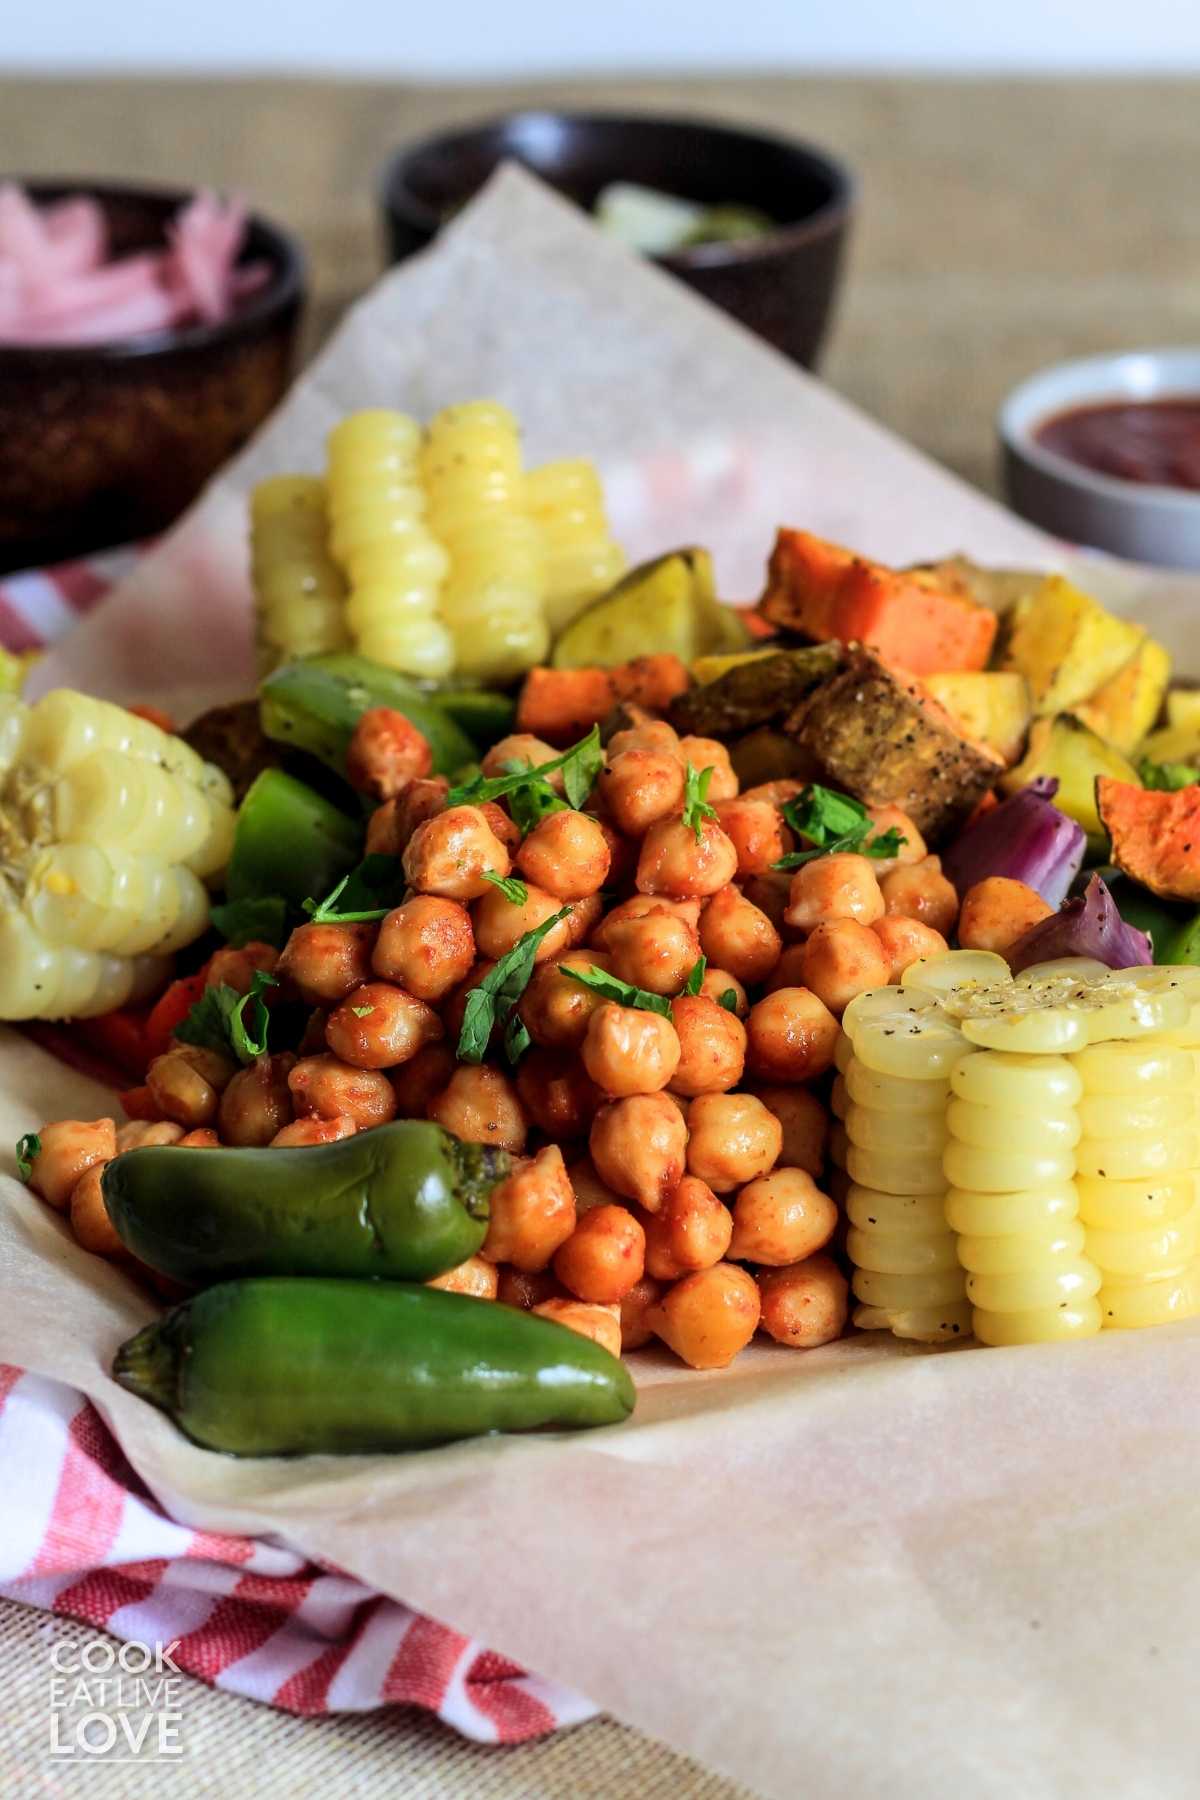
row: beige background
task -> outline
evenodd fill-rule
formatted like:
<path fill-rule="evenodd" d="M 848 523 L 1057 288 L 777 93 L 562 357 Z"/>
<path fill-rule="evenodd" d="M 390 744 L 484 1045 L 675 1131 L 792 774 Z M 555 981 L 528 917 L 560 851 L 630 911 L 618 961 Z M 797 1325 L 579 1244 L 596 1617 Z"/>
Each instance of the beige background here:
<path fill-rule="evenodd" d="M 371 183 L 389 143 L 433 125 L 532 97 L 695 107 L 803 131 L 843 150 L 864 176 L 863 209 L 843 312 L 825 371 L 832 382 L 878 417 L 982 485 L 991 483 L 990 415 L 999 396 L 1021 373 L 1065 353 L 1116 344 L 1186 339 L 1200 260 L 1200 222 L 1187 204 L 1186 171 L 1195 84 L 741 83 L 664 83 L 482 92 L 279 85 L 0 84 L 0 168 L 152 175 L 243 187 L 302 234 L 312 255 L 318 331 L 377 270 Z M 361 1720 L 298 1722 L 188 1684 L 188 1769 L 178 1793 L 469 1795 L 681 1795 L 687 1800 L 727 1800 L 739 1791 L 617 1725 L 599 1722 L 543 1746 L 504 1752 L 475 1751 L 413 1713 Z M 49 1786 L 41 1759 L 46 1632 L 66 1629 L 15 1607 L 3 1609 L 3 1631 L 2 1791 L 137 1795 L 138 1771 L 88 1772 L 75 1788 Z"/>

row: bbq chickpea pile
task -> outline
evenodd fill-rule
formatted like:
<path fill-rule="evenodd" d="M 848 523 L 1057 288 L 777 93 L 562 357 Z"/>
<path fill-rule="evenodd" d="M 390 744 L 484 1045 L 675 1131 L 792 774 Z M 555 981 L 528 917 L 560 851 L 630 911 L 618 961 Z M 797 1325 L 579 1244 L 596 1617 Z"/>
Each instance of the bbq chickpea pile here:
<path fill-rule="evenodd" d="M 146 1081 L 158 1121 L 66 1123 L 45 1127 L 30 1179 L 49 1203 L 68 1210 L 79 1241 L 101 1254 L 122 1254 L 100 1199 L 99 1170 L 116 1152 L 142 1142 L 256 1146 L 320 1144 L 402 1117 L 428 1117 L 465 1139 L 504 1147 L 517 1161 L 495 1193 L 482 1251 L 434 1285 L 540 1312 L 621 1351 L 658 1339 L 695 1369 L 726 1366 L 758 1333 L 800 1349 L 839 1337 L 847 1319 L 847 1283 L 831 1251 L 840 1208 L 821 1185 L 829 1126 L 824 1097 L 844 1007 L 862 990 L 897 981 L 911 961 L 944 950 L 959 913 L 956 894 L 910 819 L 890 806 L 872 810 L 873 833 L 896 828 L 904 841 L 893 858 L 830 853 L 787 873 L 772 866 L 798 846 L 779 809 L 802 785 L 776 782 L 741 794 L 725 748 L 648 717 L 615 734 L 583 807 L 549 811 L 523 834 L 504 800 L 448 805 L 448 786 L 419 754 L 398 762 L 377 708 L 353 743 L 350 765 L 361 790 L 383 800 L 369 824 L 368 849 L 401 857 L 407 896 L 378 923 L 305 923 L 278 954 L 260 944 L 217 953 L 207 978 L 247 992 L 256 968 L 275 975 L 279 994 L 313 1009 L 297 1054 L 263 1055 L 246 1067 L 179 1043 L 152 1064 Z M 475 1063 L 457 1055 L 469 998 L 507 953 L 540 927 L 532 973 L 516 1006 L 519 1045 L 497 1025 Z M 553 747 L 525 735 L 505 739 L 484 759 L 484 775 L 554 761 Z M 597 971 L 642 994 L 642 1005 L 620 1002 L 575 977 Z"/>

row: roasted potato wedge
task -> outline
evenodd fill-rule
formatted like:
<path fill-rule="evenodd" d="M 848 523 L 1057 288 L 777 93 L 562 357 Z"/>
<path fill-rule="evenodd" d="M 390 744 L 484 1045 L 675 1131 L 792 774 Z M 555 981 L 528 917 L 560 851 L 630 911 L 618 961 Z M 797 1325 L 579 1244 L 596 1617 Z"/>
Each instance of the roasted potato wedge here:
<path fill-rule="evenodd" d="M 1129 661 L 1087 699 L 1072 709 L 1075 715 L 1105 740 L 1123 751 L 1134 751 L 1151 729 L 1159 714 L 1170 675 L 1171 660 L 1164 646 L 1147 635 Z"/>
<path fill-rule="evenodd" d="M 934 845 L 956 829 L 1003 772 L 1002 760 L 986 747 L 963 737 L 951 718 L 918 681 L 902 677 L 866 650 L 849 651 L 845 667 L 814 690 L 788 719 L 785 729 L 820 767 L 820 779 L 867 804 L 897 804 Z"/>
<path fill-rule="evenodd" d="M 996 666 L 1024 674 L 1029 681 L 1035 716 L 1046 717 L 1075 709 L 1107 684 L 1140 649 L 1145 635 L 1142 627 L 1108 613 L 1098 602 L 1060 576 L 1048 576 L 1033 590 L 1017 600 L 1007 615 L 1005 641 Z"/>
<path fill-rule="evenodd" d="M 1031 729 L 1027 751 L 1021 762 L 1007 772 L 1000 785 L 1011 794 L 1038 777 L 1049 776 L 1059 780 L 1054 805 L 1083 826 L 1088 835 L 1089 849 L 1095 854 L 1104 854 L 1106 837 L 1097 808 L 1095 795 L 1096 779 L 1102 775 L 1139 787 L 1137 772 L 1123 752 L 1103 740 L 1076 716 L 1067 714 L 1035 721 Z"/>
<path fill-rule="evenodd" d="M 1027 679 L 1016 671 L 991 671 L 932 674 L 924 678 L 924 685 L 951 716 L 963 734 L 989 746 L 1008 767 L 1020 757 L 1032 715 L 1032 703 Z"/>
<path fill-rule="evenodd" d="M 737 611 L 716 601 L 711 558 L 706 550 L 688 546 L 632 568 L 611 590 L 584 610 L 565 628 L 552 647 L 551 664 L 558 669 L 591 666 L 612 667 L 652 653 L 671 652 L 688 664 L 703 654 L 736 652 L 749 644 L 749 633 Z"/>

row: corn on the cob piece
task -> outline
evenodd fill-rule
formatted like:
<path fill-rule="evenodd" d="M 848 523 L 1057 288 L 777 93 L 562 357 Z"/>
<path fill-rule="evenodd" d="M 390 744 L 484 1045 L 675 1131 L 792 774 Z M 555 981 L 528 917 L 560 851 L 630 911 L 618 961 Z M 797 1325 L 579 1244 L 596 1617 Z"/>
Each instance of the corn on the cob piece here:
<path fill-rule="evenodd" d="M 624 552 L 612 537 L 606 517 L 602 485 L 594 465 L 585 459 L 547 463 L 530 471 L 526 478 L 526 504 L 542 535 L 546 575 L 546 617 L 552 633 L 557 634 L 583 607 L 613 586 L 627 567 Z"/>
<path fill-rule="evenodd" d="M 319 477 L 282 475 L 260 482 L 251 495 L 251 573 L 257 604 L 260 665 L 265 674 L 282 661 L 339 650 L 349 644 L 345 613 L 346 583 L 328 547 L 329 526 L 326 485 Z"/>
<path fill-rule="evenodd" d="M 234 822 L 230 785 L 221 770 L 203 762 L 187 744 L 117 706 L 67 690 L 55 690 L 30 707 L 10 696 L 0 696 L 0 1019 L 77 1017 L 102 1013 L 150 990 L 166 968 L 163 959 L 200 935 L 208 923 L 208 899 L 203 883 L 223 871 L 232 845 Z"/>
<path fill-rule="evenodd" d="M 517 423 L 507 409 L 492 402 L 478 401 L 444 409 L 430 423 L 420 468 L 428 495 L 430 528 L 449 553 L 450 570 L 442 596 L 442 613 L 452 633 L 458 668 L 482 679 L 506 679 L 523 673 L 546 655 L 550 641 L 544 610 L 546 574 L 541 531 L 528 513 Z"/>
<path fill-rule="evenodd" d="M 351 589 L 345 618 L 359 652 L 384 666 L 433 679 L 448 675 L 455 665 L 455 643 L 438 610 L 450 559 L 425 522 L 426 496 L 419 479 L 420 426 L 405 414 L 379 409 L 352 414 L 337 426 L 328 439 L 328 488 L 332 551 L 348 578 Z"/>

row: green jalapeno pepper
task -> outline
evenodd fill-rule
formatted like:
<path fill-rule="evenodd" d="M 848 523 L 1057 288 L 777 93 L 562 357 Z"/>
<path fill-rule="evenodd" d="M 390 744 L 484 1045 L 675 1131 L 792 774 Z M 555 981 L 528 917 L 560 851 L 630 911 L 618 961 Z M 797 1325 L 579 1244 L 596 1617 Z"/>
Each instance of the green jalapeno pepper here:
<path fill-rule="evenodd" d="M 486 1235 L 491 1189 L 510 1167 L 505 1151 L 461 1141 L 433 1122 L 407 1119 L 319 1147 L 208 1150 L 166 1146 L 135 1149 L 117 1157 L 103 1170 L 102 1189 L 108 1215 L 126 1247 L 153 1269 L 193 1286 L 253 1274 L 330 1275 L 425 1281 L 476 1253 Z"/>
<path fill-rule="evenodd" d="M 239 807 L 231 856 L 225 879 L 227 899 L 232 902 L 278 895 L 298 909 L 307 897 L 321 898 L 360 858 L 364 829 L 310 787 L 280 769 L 266 769 L 255 779 Z"/>
<path fill-rule="evenodd" d="M 618 1423 L 633 1410 L 635 1391 L 627 1369 L 600 1345 L 555 1323 L 504 1305 L 428 1288 L 391 1283 L 275 1278 L 224 1283 L 197 1295 L 136 1335 L 118 1350 L 113 1373 L 122 1386 L 164 1410 L 197 1444 L 236 1455 L 343 1454 L 397 1450 L 499 1431 L 584 1427 Z"/>

